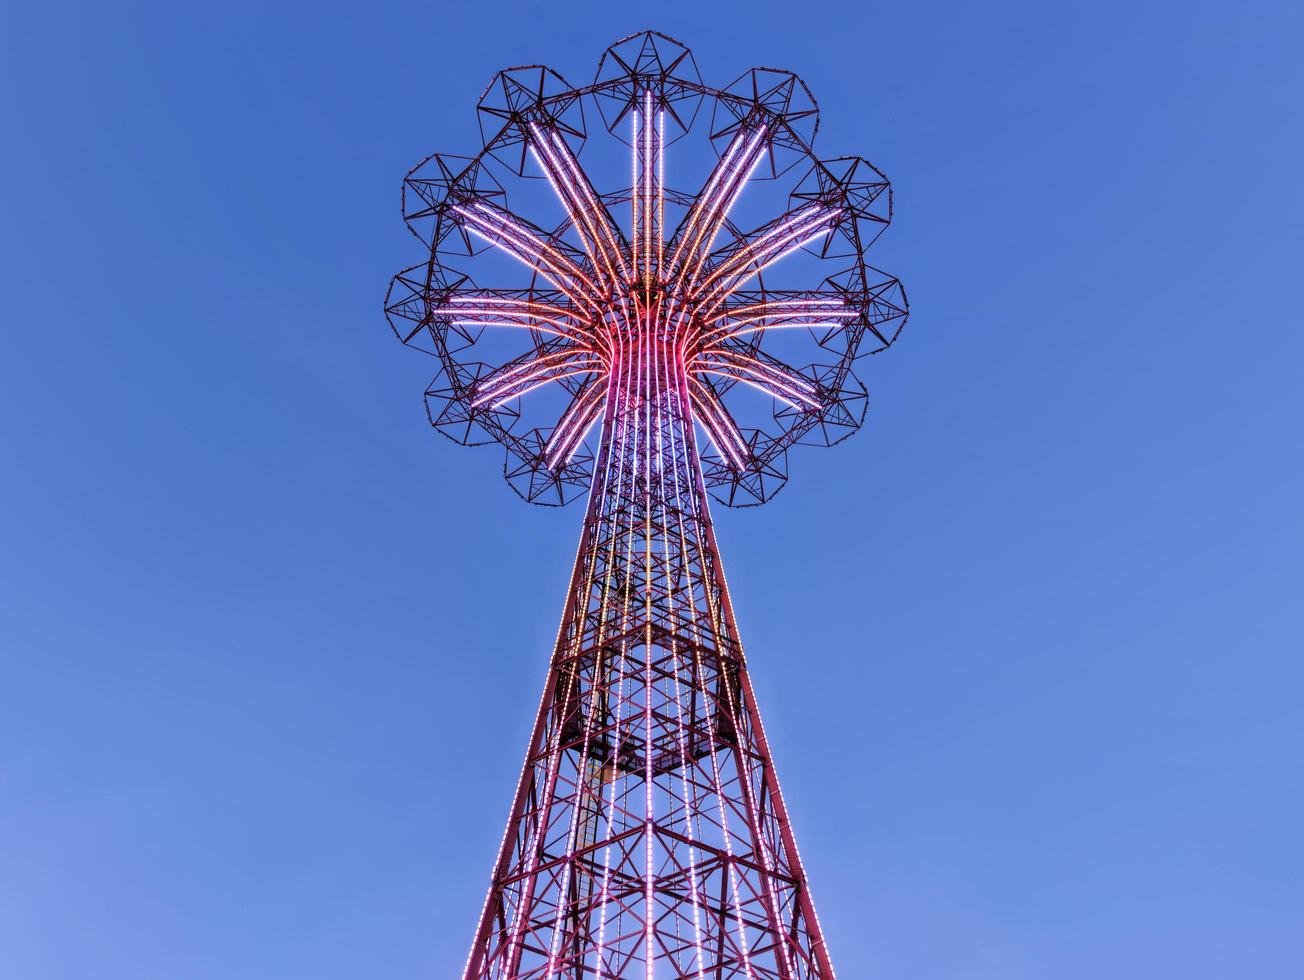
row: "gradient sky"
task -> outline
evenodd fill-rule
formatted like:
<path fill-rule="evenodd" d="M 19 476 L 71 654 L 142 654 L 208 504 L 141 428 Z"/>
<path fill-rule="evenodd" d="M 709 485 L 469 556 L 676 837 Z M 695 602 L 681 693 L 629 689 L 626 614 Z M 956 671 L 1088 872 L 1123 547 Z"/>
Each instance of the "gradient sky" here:
<path fill-rule="evenodd" d="M 0 15 L 3 217 L 0 221 L 0 447 L 0 976 L 24 980 L 410 980 L 454 976 L 464 959 L 542 682 L 582 512 L 527 507 L 503 483 L 496 452 L 459 449 L 427 428 L 420 397 L 434 363 L 396 343 L 380 311 L 388 276 L 419 257 L 397 209 L 402 174 L 428 152 L 476 149 L 476 98 L 499 67 L 541 61 L 582 83 L 617 37 L 652 26 L 687 42 L 708 80 L 723 84 L 757 63 L 801 72 L 823 108 L 818 150 L 868 156 L 895 182 L 897 219 L 873 257 L 907 284 L 913 317 L 897 346 L 865 367 L 872 400 L 866 430 L 836 450 L 798 452 L 791 484 L 763 510 L 719 514 L 721 543 L 767 726 L 826 933 L 844 980 L 1294 980 L 1304 975 L 1304 773 L 1300 411 L 1304 16 L 1298 3 L 663 3 L 648 7 L 583 3 L 78 4 L 16 1 Z"/>

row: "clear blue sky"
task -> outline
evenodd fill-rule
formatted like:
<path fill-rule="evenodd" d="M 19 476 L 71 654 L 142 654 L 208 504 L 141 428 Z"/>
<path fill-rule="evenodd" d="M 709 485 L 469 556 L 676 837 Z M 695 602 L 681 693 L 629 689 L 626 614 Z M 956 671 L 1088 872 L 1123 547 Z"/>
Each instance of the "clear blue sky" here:
<path fill-rule="evenodd" d="M 879 4 L 861 2 L 597 4 L 449 3 L 69 5 L 17 1 L 0 22 L 3 206 L 0 222 L 0 447 L 0 976 L 17 980 L 410 980 L 452 976 L 464 959 L 545 669 L 581 511 L 528 508 L 502 482 L 497 454 L 456 448 L 426 427 L 420 395 L 434 365 L 393 341 L 380 309 L 388 276 L 418 256 L 397 210 L 403 172 L 429 151 L 475 149 L 475 99 L 498 67 L 542 61 L 581 82 L 616 37 L 651 26 L 688 42 L 708 79 L 724 83 L 754 64 L 791 68 L 805 76 L 824 110 L 819 149 L 868 156 L 895 181 L 898 220 L 875 251 L 909 288 L 913 317 L 896 348 L 866 366 L 873 401 L 867 429 L 840 449 L 798 454 L 792 484 L 764 510 L 720 515 L 722 544 L 756 681 L 822 918 L 843 977 L 891 980 L 1293 980 L 1304 975 L 1301 447 L 1304 26 L 1297 3 Z"/>

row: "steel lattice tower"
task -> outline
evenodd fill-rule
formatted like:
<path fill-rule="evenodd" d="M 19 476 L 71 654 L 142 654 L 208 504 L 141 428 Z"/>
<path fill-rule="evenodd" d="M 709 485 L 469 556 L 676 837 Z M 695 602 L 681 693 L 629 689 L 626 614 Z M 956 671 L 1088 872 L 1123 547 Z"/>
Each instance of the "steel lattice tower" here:
<path fill-rule="evenodd" d="M 590 489 L 583 528 L 550 668 L 488 895 L 464 973 L 466 978 L 833 978 L 833 974 L 756 705 L 712 526 L 707 495 L 734 506 L 761 503 L 786 482 L 787 449 L 800 442 L 831 445 L 859 427 L 867 401 L 851 362 L 890 345 L 906 319 L 900 283 L 864 263 L 864 251 L 890 219 L 890 191 L 881 173 L 859 158 L 816 159 L 811 149 L 818 113 L 806 87 L 791 73 L 756 68 L 722 91 L 703 85 L 687 48 L 650 31 L 608 48 L 592 85 L 578 89 L 540 66 L 501 71 L 479 104 L 485 147 L 476 157 L 433 156 L 411 171 L 404 185 L 405 216 L 431 251 L 428 260 L 396 276 L 386 306 L 400 339 L 438 355 L 442 371 L 426 394 L 432 424 L 461 443 L 498 442 L 507 448 L 507 479 L 528 500 L 557 504 Z M 630 150 L 629 186 L 601 194 L 578 159 L 593 114 Z M 682 194 L 665 186 L 666 147 L 697 131 L 710 140 L 697 194 Z M 531 186 L 544 187 L 563 216 L 554 228 L 532 224 L 507 208 L 507 194 L 530 199 Z M 504 271 L 525 267 L 527 286 L 482 288 L 460 264 L 490 265 L 497 256 Z M 743 189 L 757 186 L 764 221 L 742 225 Z M 775 349 L 816 351 L 818 362 L 795 368 Z M 816 288 L 784 288 L 783 268 Z"/>

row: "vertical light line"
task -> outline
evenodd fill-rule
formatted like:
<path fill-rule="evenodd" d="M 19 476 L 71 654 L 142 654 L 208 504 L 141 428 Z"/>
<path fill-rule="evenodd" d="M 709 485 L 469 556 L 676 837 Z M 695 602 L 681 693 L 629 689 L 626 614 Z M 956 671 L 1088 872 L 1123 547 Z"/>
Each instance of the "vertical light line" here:
<path fill-rule="evenodd" d="M 751 784 L 752 767 L 745 754 L 735 747 L 734 752 L 739 769 L 740 781 L 755 837 L 754 844 L 760 854 L 764 871 L 764 887 L 769 906 L 769 918 L 782 954 L 788 976 L 792 976 L 792 965 L 787 936 L 779 917 L 777 896 L 774 889 L 772 862 Z M 706 570 L 703 566 L 704 584 L 708 585 L 707 602 L 717 646 L 722 655 L 725 648 L 719 615 L 719 597 L 714 595 L 719 588 L 711 588 L 705 580 Z M 703 526 L 710 520 L 707 502 L 700 491 L 694 495 L 694 505 L 698 512 L 695 530 L 700 554 L 707 554 L 703 549 Z M 736 732 L 740 732 L 737 710 L 730 684 L 724 683 L 723 671 L 719 682 L 725 693 L 730 719 Z M 711 554 L 716 558 L 715 572 L 720 575 L 723 588 L 723 572 L 718 566 L 718 556 L 712 548 Z M 739 663 L 738 668 L 745 671 L 745 664 Z M 772 760 L 766 759 L 767 764 L 772 765 Z M 702 486 L 699 478 L 696 486 Z"/>
<path fill-rule="evenodd" d="M 643 138 L 643 159 L 642 164 L 644 188 L 643 206 L 644 216 L 644 282 L 650 285 L 652 270 L 651 250 L 652 246 L 652 220 L 654 208 L 652 202 L 652 148 L 651 144 L 653 128 L 652 123 L 652 98 L 650 89 L 645 92 L 645 109 L 642 120 Z"/>
<path fill-rule="evenodd" d="M 628 654 L 628 638 L 626 634 L 631 581 L 633 530 L 628 523 L 631 516 L 631 503 L 634 497 L 636 470 L 633 460 L 637 453 L 637 411 L 634 405 L 634 380 L 636 376 L 635 349 L 631 349 L 636 338 L 627 335 L 622 346 L 632 355 L 626 357 L 624 382 L 619 393 L 616 411 L 621 427 L 621 494 L 612 502 L 617 517 L 612 523 L 621 529 L 618 536 L 613 526 L 613 556 L 617 539 L 623 538 L 625 548 L 619 633 L 621 662 L 619 678 L 619 690 L 615 714 L 615 737 L 611 761 L 613 768 L 618 768 L 625 727 L 625 670 Z M 615 821 L 617 779 L 613 778 L 609 792 L 604 854 L 604 866 L 600 904 L 600 919 L 595 980 L 602 980 L 605 970 L 604 957 L 609 899 L 611 852 Z M 629 481 L 628 493 L 624 489 L 626 477 Z M 623 915 L 623 907 L 616 917 L 618 921 Z M 632 421 L 633 425 L 633 440 L 629 435 Z M 618 516 L 623 504 L 624 518 Z"/>
<path fill-rule="evenodd" d="M 537 814 L 533 837 L 527 834 L 528 854 L 526 874 L 520 885 L 520 891 L 505 951 L 509 964 L 516 959 L 518 946 L 533 897 L 534 873 L 539 849 L 536 844 L 542 834 L 546 832 L 546 823 L 550 810 L 549 804 L 555 783 L 555 764 L 559 764 L 558 752 L 562 727 L 558 719 L 555 733 L 551 738 L 548 773 L 548 777 L 545 781 L 544 808 Z M 584 615 L 589 603 L 590 586 L 586 585 L 586 596 L 584 602 L 584 610 L 579 610 L 579 615 L 571 619 L 575 634 L 567 681 L 567 691 L 573 683 L 577 660 L 573 655 L 578 651 L 584 632 Z M 527 750 L 522 772 L 521 786 L 529 771 L 537 767 L 537 763 L 530 763 L 530 757 L 534 749 L 533 742 Z M 554 651 L 561 647 L 567 616 L 564 612 L 554 647 Z M 594 548 L 593 556 L 590 560 L 587 581 L 591 582 L 596 566 L 598 549 Z M 601 514 L 605 504 L 599 508 L 595 524 L 600 528 L 602 521 Z M 575 596 L 567 595 L 567 605 L 579 605 Z M 579 547 L 583 547 L 584 538 L 590 531 L 586 527 L 582 533 Z M 609 453 L 604 481 L 609 479 L 610 459 Z M 540 703 L 541 708 L 548 689 L 546 685 Z M 557 709 L 558 701 L 554 696 L 553 711 Z M 556 666 L 550 666 L 550 680 Z M 607 488 L 603 486 L 604 498 Z M 505 844 L 507 830 L 503 836 Z"/>
<path fill-rule="evenodd" d="M 546 976 L 551 977 L 557 969 L 561 938 L 563 933 L 562 922 L 569 904 L 568 891 L 572 877 L 581 808 L 589 781 L 588 766 L 590 741 L 598 700 L 598 686 L 601 682 L 601 675 L 607 668 L 603 662 L 601 653 L 605 627 L 605 617 L 600 616 L 596 643 L 594 647 L 593 678 L 590 684 L 590 697 L 585 716 L 582 746 L 576 766 L 576 780 L 562 871 L 562 878 L 556 901 L 557 909 L 554 921 Z M 585 589 L 591 598 L 593 583 L 591 574 Z M 606 583 L 600 609 L 605 609 Z M 578 661 L 578 641 L 573 655 Z M 609 567 L 605 576 L 609 582 Z M 579 672 L 578 662 L 573 670 Z"/>
<path fill-rule="evenodd" d="M 657 217 L 656 240 L 658 253 L 657 258 L 657 282 L 663 281 L 664 254 L 665 250 L 664 197 L 664 178 L 665 144 L 664 140 L 665 124 L 664 120 L 665 112 L 662 108 L 658 113 L 657 152 L 658 156 L 657 199 Z"/>
<path fill-rule="evenodd" d="M 632 263 L 634 274 L 638 276 L 638 269 L 642 247 L 642 234 L 639 192 L 640 188 L 639 171 L 639 148 L 641 144 L 639 109 L 635 107 L 631 112 L 632 127 L 631 144 L 631 188 L 632 210 Z"/>
<path fill-rule="evenodd" d="M 737 873 L 716 745 L 718 734 L 713 712 L 708 706 L 715 703 L 706 688 L 706 675 L 702 661 L 702 639 L 696 590 L 692 587 L 692 570 L 695 564 L 688 559 L 689 545 L 685 529 L 678 477 L 680 471 L 676 468 L 676 508 L 680 547 L 689 571 L 689 596 L 692 615 L 690 628 L 693 641 L 694 672 L 702 698 L 702 710 L 707 717 L 708 745 L 717 810 L 726 852 L 726 873 L 734 914 L 735 931 L 746 977 L 752 978 L 754 974 L 751 966 Z M 687 490 L 693 510 L 689 523 L 696 523 L 699 511 L 697 500 L 700 484 L 695 478 L 698 465 L 696 451 L 691 439 L 691 420 L 685 409 L 680 427 L 674 431 L 682 443 L 685 468 L 694 471 L 685 473 L 686 478 L 694 478 Z M 708 615 L 710 611 L 710 588 L 701 541 L 700 530 L 694 530 L 697 541 L 697 567 Z M 687 405 L 687 372 L 681 349 L 676 349 L 676 383 L 681 405 Z M 717 659 L 722 659 L 719 640 L 716 632 Z"/>
<path fill-rule="evenodd" d="M 585 734 L 578 769 L 582 771 L 587 766 L 590 741 L 596 709 L 609 665 L 603 662 L 602 650 L 607 622 L 607 609 L 617 537 L 612 531 L 611 524 L 615 522 L 609 517 L 603 524 L 607 525 L 610 538 L 599 606 L 596 642 L 594 646 L 594 676 L 590 686 L 590 703 L 586 713 Z M 557 902 L 558 906 L 550 950 L 547 977 L 556 971 L 562 920 L 566 907 L 566 896 L 571 870 L 569 862 L 573 861 L 578 814 L 583 797 L 583 789 L 578 784 L 582 777 L 587 787 L 587 772 L 577 776 L 577 791 L 572 810 L 567 857 L 567 864 Z M 614 511 L 619 494 L 612 495 L 609 480 L 613 453 L 607 448 L 604 481 L 603 514 Z M 601 550 L 596 539 L 593 544 L 594 552 L 587 588 L 591 597 L 598 554 Z M 617 365 L 612 378 L 618 380 L 625 354 L 622 346 L 617 351 Z M 608 398 L 619 399 L 617 391 L 609 390 Z M 616 419 L 614 409 L 611 417 L 614 423 Z M 608 384 L 613 390 L 618 385 Z M 620 669 L 623 673 L 623 661 Z"/>
<path fill-rule="evenodd" d="M 654 741 L 652 704 L 654 692 L 652 630 L 653 595 L 652 572 L 652 408 L 649 347 L 651 340 L 651 304 L 645 302 L 639 339 L 642 398 L 645 412 L 645 445 L 641 447 L 644 470 L 644 701 L 645 835 L 645 967 L 647 980 L 653 980 L 655 964 L 654 849 L 655 816 L 654 811 L 653 762 Z"/>
<path fill-rule="evenodd" d="M 671 555 L 669 501 L 665 493 L 665 450 L 662 431 L 668 424 L 671 451 L 670 468 L 675 491 L 675 507 L 678 514 L 679 500 L 678 485 L 680 460 L 674 449 L 675 439 L 674 430 L 682 411 L 675 413 L 672 394 L 675 390 L 668 354 L 669 349 L 668 338 L 662 336 L 658 348 L 658 368 L 664 372 L 664 378 L 658 378 L 658 457 L 661 461 L 663 513 L 661 528 L 662 550 L 667 599 L 670 621 L 671 671 L 674 681 L 674 695 L 676 714 L 676 729 L 680 760 L 679 767 L 684 820 L 689 860 L 690 894 L 692 905 L 696 972 L 699 978 L 704 978 L 700 899 L 695 846 L 697 835 L 693 820 L 693 811 L 696 805 L 696 790 L 689 777 L 678 647 L 679 624 Z M 681 563 L 688 557 L 681 550 L 679 556 Z"/>

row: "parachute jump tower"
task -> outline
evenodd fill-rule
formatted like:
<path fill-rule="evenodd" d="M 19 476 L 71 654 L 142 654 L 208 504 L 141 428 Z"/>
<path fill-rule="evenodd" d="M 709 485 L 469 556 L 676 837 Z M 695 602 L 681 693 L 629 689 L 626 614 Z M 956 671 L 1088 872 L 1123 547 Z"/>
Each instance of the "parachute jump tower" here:
<path fill-rule="evenodd" d="M 478 105 L 484 148 L 474 157 L 434 154 L 409 173 L 403 184 L 404 217 L 427 251 L 422 261 L 394 278 L 385 307 L 399 339 L 437 357 L 440 367 L 425 396 L 431 424 L 459 444 L 505 446 L 507 482 L 527 501 L 557 506 L 588 493 L 585 516 L 549 671 L 465 974 L 466 980 L 549 978 L 832 980 L 834 975 L 756 704 L 707 503 L 749 507 L 767 501 L 787 480 L 790 448 L 839 443 L 862 424 L 868 400 L 853 363 L 892 344 L 907 316 L 900 282 L 866 264 L 865 253 L 892 217 L 887 178 L 861 157 L 816 157 L 817 106 L 803 82 L 789 72 L 756 67 L 722 90 L 703 84 L 690 50 L 663 35 L 645 31 L 606 50 L 593 83 L 575 88 L 548 67 L 530 66 L 500 71 Z"/>

